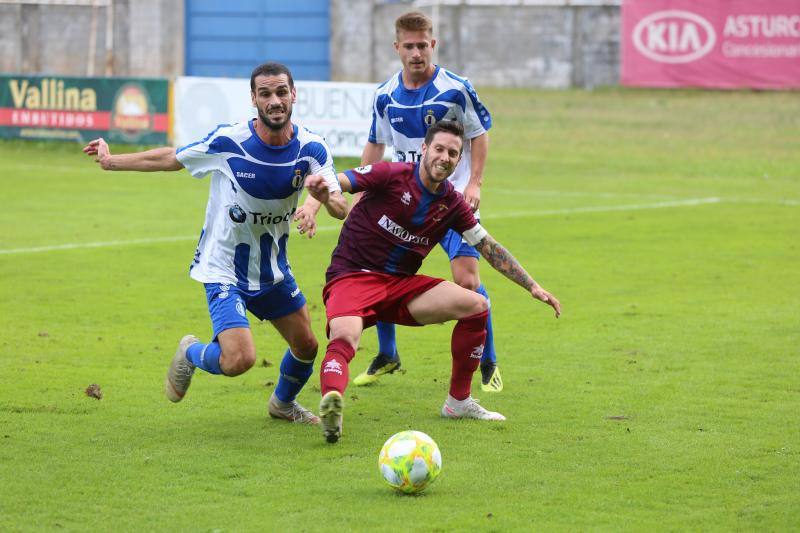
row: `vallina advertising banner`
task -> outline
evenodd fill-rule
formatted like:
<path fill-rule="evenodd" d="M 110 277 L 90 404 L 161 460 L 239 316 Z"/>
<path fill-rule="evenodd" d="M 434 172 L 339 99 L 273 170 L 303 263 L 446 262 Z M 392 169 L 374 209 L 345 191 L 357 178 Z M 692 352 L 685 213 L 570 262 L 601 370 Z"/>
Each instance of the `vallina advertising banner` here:
<path fill-rule="evenodd" d="M 377 84 L 364 83 L 295 81 L 297 100 L 293 108 L 292 120 L 325 138 L 334 156 L 360 156 L 367 140 L 371 121 L 373 95 Z M 190 77 L 181 77 L 175 80 L 174 89 L 175 112 L 174 121 L 175 146 L 182 146 L 202 139 L 218 125 L 244 121 L 256 116 L 256 111 L 251 103 L 249 79 Z"/>
<path fill-rule="evenodd" d="M 627 86 L 786 89 L 800 87 L 800 0 L 624 0 L 622 7 L 622 84 Z"/>
<path fill-rule="evenodd" d="M 88 78 L 53 76 L 0 75 L 0 138 L 48 139 L 85 141 L 102 136 L 109 142 L 143 144 L 166 144 L 169 124 L 168 104 L 169 100 L 169 82 L 165 79 L 103 78 Z"/>

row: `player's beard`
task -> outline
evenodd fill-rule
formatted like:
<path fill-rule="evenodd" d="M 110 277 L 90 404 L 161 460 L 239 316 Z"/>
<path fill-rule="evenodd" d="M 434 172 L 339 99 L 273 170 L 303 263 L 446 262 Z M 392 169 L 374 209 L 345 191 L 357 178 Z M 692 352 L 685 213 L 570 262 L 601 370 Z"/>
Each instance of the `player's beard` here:
<path fill-rule="evenodd" d="M 277 122 L 270 119 L 268 115 L 269 111 L 267 108 L 266 112 L 258 108 L 258 116 L 262 123 L 269 129 L 273 131 L 279 131 L 284 128 L 291 118 L 292 114 L 292 106 L 287 107 L 281 106 L 285 111 L 285 116 L 284 120 Z M 272 106 L 273 110 L 276 106 Z"/>
<path fill-rule="evenodd" d="M 433 172 L 433 166 L 428 155 L 422 159 L 422 163 L 428 176 L 430 180 L 437 183 L 441 183 L 445 181 L 452 175 L 453 169 L 452 169 L 443 177 L 437 177 Z"/>

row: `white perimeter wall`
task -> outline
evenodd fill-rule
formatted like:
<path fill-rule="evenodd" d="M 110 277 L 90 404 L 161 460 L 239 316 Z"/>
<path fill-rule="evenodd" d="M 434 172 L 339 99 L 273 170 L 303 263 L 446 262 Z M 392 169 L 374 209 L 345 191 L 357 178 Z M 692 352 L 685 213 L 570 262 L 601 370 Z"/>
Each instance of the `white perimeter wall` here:
<path fill-rule="evenodd" d="M 292 120 L 325 138 L 335 156 L 360 156 L 367 139 L 371 120 L 372 96 L 378 84 L 368 83 L 321 82 L 296 81 L 297 101 L 294 106 Z M 201 140 L 219 124 L 245 121 L 257 115 L 251 103 L 249 79 L 189 77 L 178 77 L 175 82 L 173 92 L 174 126 L 174 143 L 178 146 Z"/>

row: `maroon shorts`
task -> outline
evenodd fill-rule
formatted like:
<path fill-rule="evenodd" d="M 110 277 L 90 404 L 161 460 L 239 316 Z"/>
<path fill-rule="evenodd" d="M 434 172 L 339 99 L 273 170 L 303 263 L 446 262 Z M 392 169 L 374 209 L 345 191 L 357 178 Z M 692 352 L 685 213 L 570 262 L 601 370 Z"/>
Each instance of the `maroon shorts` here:
<path fill-rule="evenodd" d="M 372 272 L 355 272 L 339 276 L 327 283 L 323 290 L 323 299 L 328 323 L 334 318 L 344 316 L 359 316 L 363 318 L 365 329 L 374 325 L 378 321 L 387 322 L 409 326 L 421 326 L 412 316 L 407 309 L 408 303 L 416 297 L 443 282 L 444 280 L 423 275 L 401 276 Z"/>

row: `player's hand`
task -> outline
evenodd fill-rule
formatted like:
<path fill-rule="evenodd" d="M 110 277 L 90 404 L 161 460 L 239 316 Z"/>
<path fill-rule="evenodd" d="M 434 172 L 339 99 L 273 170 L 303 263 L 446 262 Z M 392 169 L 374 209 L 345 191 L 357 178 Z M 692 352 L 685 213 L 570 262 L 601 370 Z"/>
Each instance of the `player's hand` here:
<path fill-rule="evenodd" d="M 327 183 L 323 177 L 318 175 L 308 175 L 305 180 L 305 187 L 313 198 L 323 204 L 327 203 L 329 199 L 329 192 Z"/>
<path fill-rule="evenodd" d="M 293 220 L 300 223 L 296 226 L 300 234 L 307 234 L 309 239 L 314 237 L 316 233 L 316 223 L 315 214 L 311 208 L 305 205 L 301 205 L 295 213 Z"/>
<path fill-rule="evenodd" d="M 478 210 L 480 203 L 480 187 L 472 184 L 468 184 L 464 191 L 464 196 L 465 200 L 472 210 L 474 212 Z"/>
<path fill-rule="evenodd" d="M 102 137 L 91 141 L 82 149 L 87 155 L 95 157 L 95 161 L 99 163 L 103 169 L 108 169 L 106 163 L 111 154 L 107 144 Z"/>
<path fill-rule="evenodd" d="M 555 315 L 557 319 L 561 315 L 561 305 L 559 301 L 551 294 L 540 286 L 536 285 L 531 289 L 531 293 L 533 297 L 551 306 L 555 311 Z"/>

